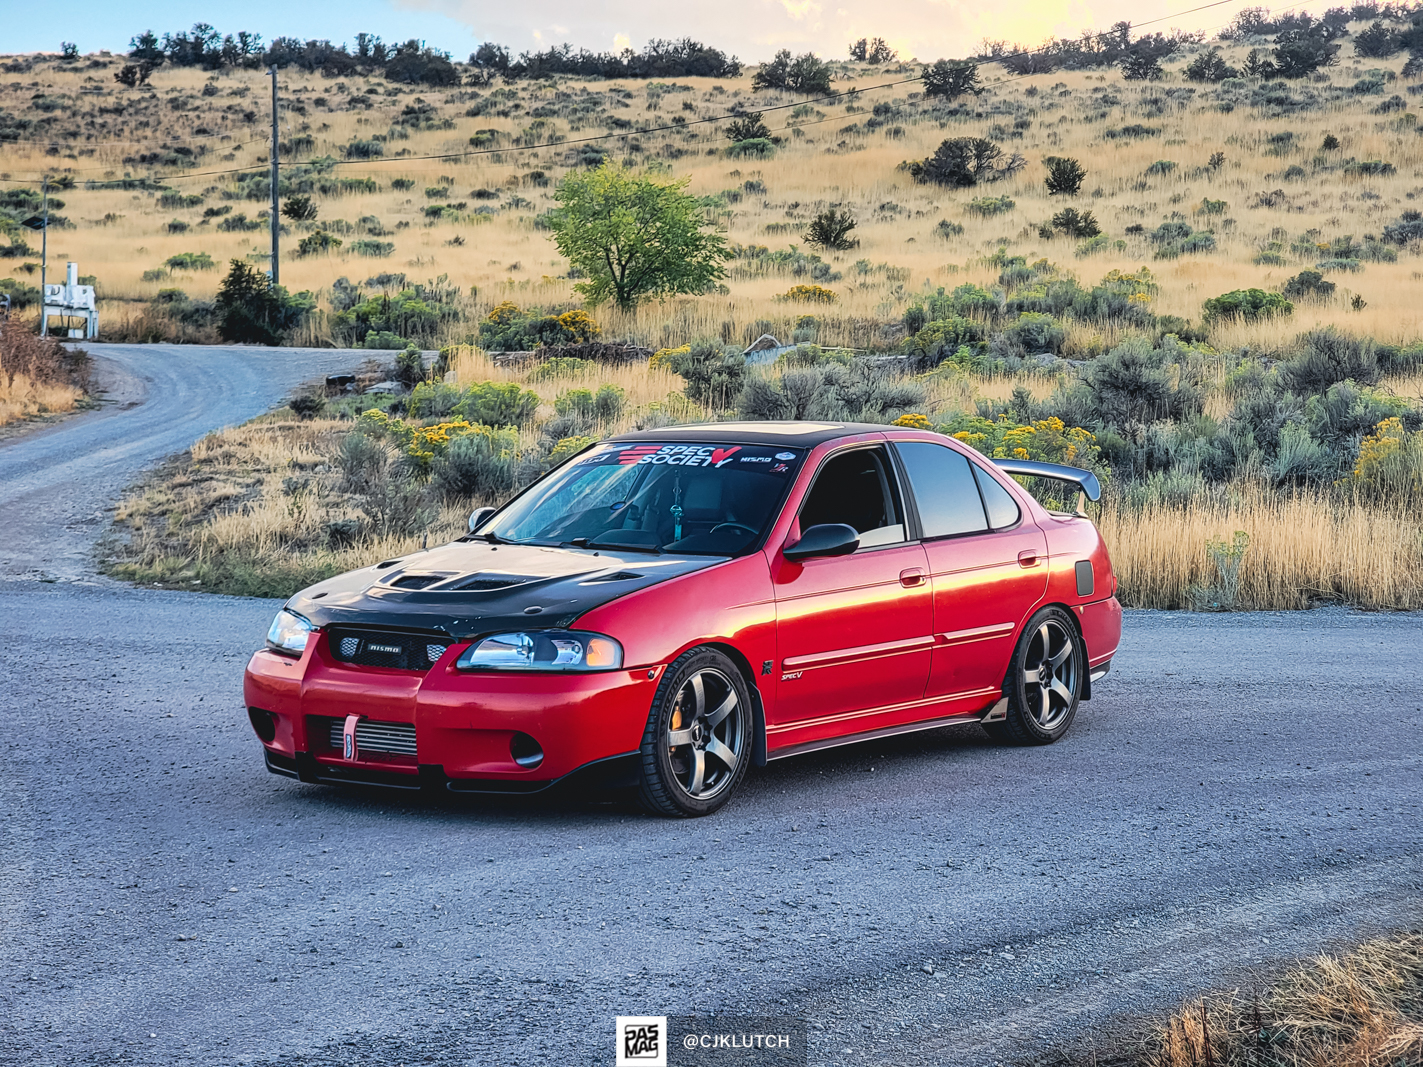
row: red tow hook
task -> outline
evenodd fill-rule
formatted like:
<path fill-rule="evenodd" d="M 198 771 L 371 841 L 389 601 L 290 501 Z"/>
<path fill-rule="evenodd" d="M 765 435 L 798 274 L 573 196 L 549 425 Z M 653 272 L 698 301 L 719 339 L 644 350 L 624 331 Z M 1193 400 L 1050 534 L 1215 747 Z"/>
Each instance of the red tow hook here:
<path fill-rule="evenodd" d="M 359 760 L 359 752 L 356 734 L 357 725 L 362 718 L 360 714 L 349 714 L 345 720 L 343 730 L 343 759 L 353 762 Z"/>

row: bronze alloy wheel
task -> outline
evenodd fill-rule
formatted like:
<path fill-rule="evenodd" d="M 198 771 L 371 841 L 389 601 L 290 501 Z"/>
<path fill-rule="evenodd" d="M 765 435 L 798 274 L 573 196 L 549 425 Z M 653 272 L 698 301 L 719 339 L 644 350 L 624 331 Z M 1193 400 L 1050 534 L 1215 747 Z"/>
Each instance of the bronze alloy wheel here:
<path fill-rule="evenodd" d="M 646 805 L 660 814 L 691 816 L 708 814 L 725 803 L 745 773 L 751 749 L 752 718 L 749 692 L 740 671 L 725 655 L 707 647 L 688 651 L 667 669 L 655 697 L 642 747 L 642 797 Z"/>

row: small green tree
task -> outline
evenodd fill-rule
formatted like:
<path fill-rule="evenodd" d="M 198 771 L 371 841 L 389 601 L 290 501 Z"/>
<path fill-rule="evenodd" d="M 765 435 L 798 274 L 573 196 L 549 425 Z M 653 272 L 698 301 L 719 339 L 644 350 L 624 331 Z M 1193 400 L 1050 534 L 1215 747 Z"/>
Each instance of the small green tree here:
<path fill-rule="evenodd" d="M 314 221 L 318 215 L 318 207 L 310 196 L 294 196 L 289 198 L 281 205 L 281 215 L 295 222 L 305 222 Z"/>
<path fill-rule="evenodd" d="M 1157 57 L 1149 52 L 1140 52 L 1127 57 L 1121 64 L 1122 74 L 1125 80 L 1152 81 L 1162 79 L 1164 72 Z"/>
<path fill-rule="evenodd" d="M 857 224 L 853 215 L 848 209 L 840 210 L 830 208 L 816 215 L 804 235 L 804 239 L 807 243 L 829 249 L 844 251 L 857 246 L 859 241 L 848 237 Z"/>
<path fill-rule="evenodd" d="M 918 163 L 909 165 L 910 173 L 920 181 L 961 188 L 971 187 L 982 181 L 990 181 L 1010 175 L 1021 168 L 1023 161 L 1017 154 L 1004 161 L 1001 147 L 989 140 L 983 138 L 963 137 L 947 139 L 941 143 L 934 155 Z"/>
<path fill-rule="evenodd" d="M 1078 160 L 1072 158 L 1050 156 L 1043 159 L 1048 171 L 1046 186 L 1050 195 L 1078 195 L 1087 173 Z"/>
<path fill-rule="evenodd" d="M 979 95 L 984 91 L 978 82 L 978 69 L 976 64 L 969 62 L 957 62 L 941 59 L 931 65 L 924 67 L 921 75 L 925 97 L 953 100 L 966 94 Z"/>
<path fill-rule="evenodd" d="M 267 274 L 242 260 L 232 259 L 228 275 L 221 282 L 215 303 L 218 314 L 218 331 L 222 339 L 235 342 L 274 345 L 282 343 L 288 334 L 315 305 L 309 292 L 292 296 L 281 286 L 273 286 Z"/>
<path fill-rule="evenodd" d="M 728 125 L 726 131 L 728 139 L 735 143 L 751 140 L 770 139 L 773 134 L 764 122 L 760 113 L 752 113 L 741 117 L 733 119 Z"/>
<path fill-rule="evenodd" d="M 1184 68 L 1183 74 L 1187 80 L 1196 82 L 1217 83 L 1226 79 L 1239 76 L 1239 71 L 1226 63 L 1219 48 L 1214 48 L 1201 53 Z"/>
<path fill-rule="evenodd" d="M 771 62 L 761 66 L 753 76 L 752 83 L 753 92 L 763 89 L 783 89 L 807 95 L 824 95 L 830 92 L 832 73 L 830 66 L 810 52 L 794 58 L 789 50 L 779 50 Z"/>
<path fill-rule="evenodd" d="M 618 164 L 605 164 L 593 171 L 568 173 L 559 183 L 554 197 L 560 206 L 549 221 L 557 249 L 588 278 L 575 286 L 594 306 L 611 299 L 621 308 L 630 309 L 643 297 L 701 293 L 724 275 L 723 263 L 730 253 L 723 235 L 706 228 L 699 201 L 684 191 L 689 179 L 664 182 L 630 172 Z"/>

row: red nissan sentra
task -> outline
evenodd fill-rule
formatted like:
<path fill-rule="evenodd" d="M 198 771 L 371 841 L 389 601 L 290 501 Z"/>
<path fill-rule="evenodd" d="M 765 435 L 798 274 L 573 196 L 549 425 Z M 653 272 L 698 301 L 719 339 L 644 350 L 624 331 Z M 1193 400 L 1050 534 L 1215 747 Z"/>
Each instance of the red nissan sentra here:
<path fill-rule="evenodd" d="M 1093 474 L 1066 466 L 985 458 L 955 441 L 930 432 L 871 425 L 766 422 L 685 426 L 626 434 L 589 447 L 499 508 L 476 511 L 465 538 L 317 583 L 289 600 L 245 672 L 245 698 L 270 771 L 310 782 L 346 782 L 470 792 L 532 793 L 566 780 L 636 787 L 648 808 L 670 816 L 709 815 L 728 800 L 751 764 L 871 738 L 973 721 L 1007 742 L 1045 745 L 1061 738 L 1119 647 L 1121 612 L 1108 553 L 1095 526 L 1082 514 L 1047 510 L 1008 475 L 1052 478 L 1095 500 L 1101 491 Z"/>

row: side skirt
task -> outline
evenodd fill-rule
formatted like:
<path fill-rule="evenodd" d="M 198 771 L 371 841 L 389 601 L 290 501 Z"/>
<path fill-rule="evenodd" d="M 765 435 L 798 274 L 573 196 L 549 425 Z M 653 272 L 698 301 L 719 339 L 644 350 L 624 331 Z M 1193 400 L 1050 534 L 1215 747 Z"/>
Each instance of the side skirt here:
<path fill-rule="evenodd" d="M 1000 721 L 1006 718 L 1007 698 L 1002 698 L 987 709 L 972 713 L 953 715 L 915 723 L 896 725 L 833 738 L 827 738 L 790 745 L 768 753 L 767 762 L 821 750 L 883 738 L 938 729 L 946 726 Z"/>

